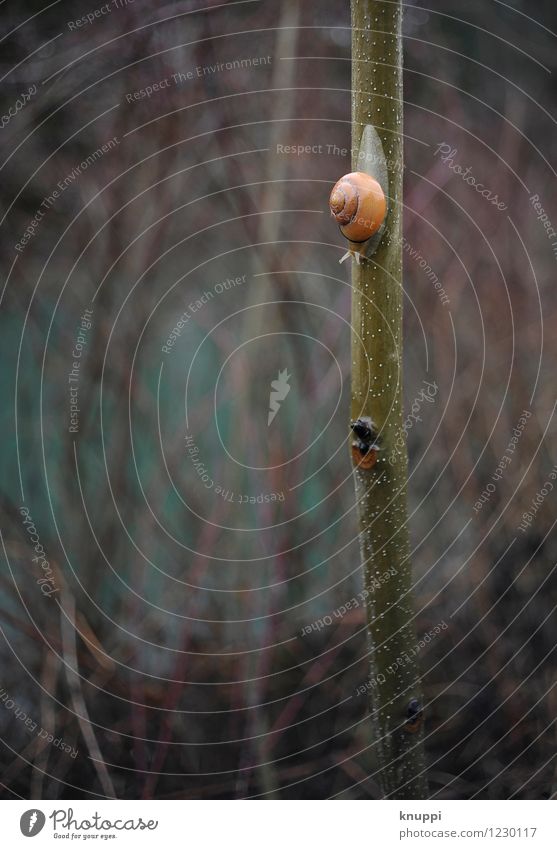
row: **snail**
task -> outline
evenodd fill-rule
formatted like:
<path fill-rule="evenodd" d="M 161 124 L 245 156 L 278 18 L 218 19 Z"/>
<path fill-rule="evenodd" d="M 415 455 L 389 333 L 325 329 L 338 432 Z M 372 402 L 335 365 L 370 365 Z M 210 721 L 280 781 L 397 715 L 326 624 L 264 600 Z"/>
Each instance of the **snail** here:
<path fill-rule="evenodd" d="M 362 417 L 351 423 L 351 428 L 356 438 L 352 443 L 351 447 L 353 463 L 360 468 L 365 470 L 369 470 L 376 464 L 378 451 L 380 450 L 377 440 L 377 434 L 375 425 L 369 417 Z"/>
<path fill-rule="evenodd" d="M 355 465 L 365 470 L 372 468 L 377 462 L 377 449 L 373 447 L 364 451 L 357 442 L 353 442 L 352 447 L 352 456 L 354 465 Z"/>
<path fill-rule="evenodd" d="M 345 175 L 335 184 L 330 194 L 329 203 L 332 217 L 337 221 L 341 232 L 350 243 L 350 250 L 341 258 L 340 263 L 352 254 L 358 263 L 361 256 L 365 256 L 367 243 L 380 229 L 385 219 L 387 207 L 384 191 L 377 180 L 365 172 L 356 171 Z"/>
<path fill-rule="evenodd" d="M 407 716 L 403 727 L 406 732 L 412 734 L 417 733 L 422 726 L 424 717 L 422 705 L 418 699 L 412 698 L 409 702 L 407 710 Z"/>

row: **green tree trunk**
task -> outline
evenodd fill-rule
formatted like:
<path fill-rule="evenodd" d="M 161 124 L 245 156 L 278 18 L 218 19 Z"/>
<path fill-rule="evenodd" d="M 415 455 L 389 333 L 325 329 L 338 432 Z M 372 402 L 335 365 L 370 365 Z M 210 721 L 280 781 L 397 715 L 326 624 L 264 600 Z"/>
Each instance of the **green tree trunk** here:
<path fill-rule="evenodd" d="M 411 592 L 412 584 L 406 502 L 407 454 L 402 429 L 402 194 L 403 156 L 401 3 L 378 0 L 352 0 L 352 147 L 357 153 L 364 125 L 372 123 L 378 131 L 387 161 L 389 176 L 389 203 L 385 234 L 374 257 L 359 264 L 352 260 L 352 420 L 369 416 L 377 427 L 379 447 L 376 464 L 367 471 L 356 465 L 354 471 L 358 507 L 360 546 L 365 585 L 371 658 L 370 706 L 379 770 L 378 781 L 386 797 L 414 799 L 427 797 L 423 745 L 423 722 L 417 711 L 421 702 L 418 666 L 410 651 L 415 642 Z M 352 168 L 359 170 L 356 157 Z"/>

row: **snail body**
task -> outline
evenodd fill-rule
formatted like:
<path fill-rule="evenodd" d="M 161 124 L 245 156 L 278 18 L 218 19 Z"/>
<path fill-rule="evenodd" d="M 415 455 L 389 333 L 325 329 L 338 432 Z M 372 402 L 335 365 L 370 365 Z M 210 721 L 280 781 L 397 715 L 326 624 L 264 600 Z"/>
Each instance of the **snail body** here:
<path fill-rule="evenodd" d="M 420 730 L 422 726 L 424 718 L 424 714 L 422 706 L 419 700 L 413 697 L 408 704 L 407 715 L 403 728 L 407 733 L 414 734 Z"/>
<path fill-rule="evenodd" d="M 335 184 L 330 194 L 329 203 L 331 214 L 338 224 L 342 234 L 351 244 L 349 254 L 355 255 L 359 260 L 359 255 L 365 254 L 365 243 L 379 231 L 385 219 L 387 208 L 386 198 L 381 186 L 375 178 L 364 172 L 356 171 L 345 175 Z"/>

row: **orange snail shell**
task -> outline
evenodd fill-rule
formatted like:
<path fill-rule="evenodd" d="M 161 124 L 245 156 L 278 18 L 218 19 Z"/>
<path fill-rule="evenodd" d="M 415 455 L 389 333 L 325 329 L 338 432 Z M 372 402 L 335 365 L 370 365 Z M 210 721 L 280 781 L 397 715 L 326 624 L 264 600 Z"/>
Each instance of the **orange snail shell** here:
<path fill-rule="evenodd" d="M 354 465 L 358 466 L 363 469 L 367 470 L 373 467 L 377 461 L 377 449 L 371 446 L 364 454 L 356 441 L 352 445 L 352 457 Z"/>
<path fill-rule="evenodd" d="M 352 172 L 344 176 L 336 183 L 331 192 L 329 202 L 331 213 L 337 222 L 343 235 L 352 242 L 360 243 L 366 241 L 378 231 L 384 220 L 386 212 L 386 199 L 380 184 L 371 176 L 363 172 Z"/>
<path fill-rule="evenodd" d="M 423 723 L 423 717 L 419 716 L 414 720 L 407 720 L 403 727 L 406 732 L 410 734 L 414 734 L 418 732 L 421 728 Z"/>

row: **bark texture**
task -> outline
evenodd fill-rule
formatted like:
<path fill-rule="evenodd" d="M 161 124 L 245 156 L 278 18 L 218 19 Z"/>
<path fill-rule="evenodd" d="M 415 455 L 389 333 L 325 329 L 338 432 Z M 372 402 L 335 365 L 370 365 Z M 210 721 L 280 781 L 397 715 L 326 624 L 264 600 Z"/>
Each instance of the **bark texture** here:
<path fill-rule="evenodd" d="M 365 582 L 371 665 L 369 687 L 370 707 L 379 771 L 376 777 L 386 797 L 416 799 L 427 798 L 423 744 L 423 722 L 417 709 L 422 700 L 417 662 L 411 651 L 416 642 L 413 622 L 412 583 L 406 501 L 407 453 L 402 434 L 402 201 L 403 151 L 401 3 L 372 0 L 352 0 L 352 148 L 357 152 L 365 124 L 374 125 L 381 139 L 389 170 L 389 201 L 386 232 L 374 257 L 359 264 L 352 260 L 352 420 L 369 416 L 377 427 L 380 448 L 375 465 L 367 471 L 356 465 L 354 473 L 358 505 L 361 555 Z M 352 167 L 357 171 L 359 164 L 355 155 Z"/>

